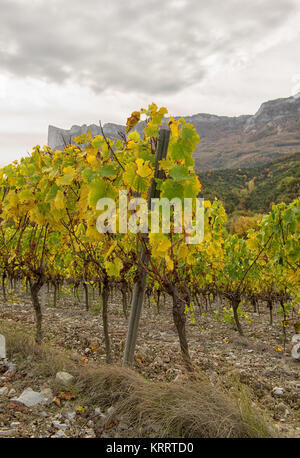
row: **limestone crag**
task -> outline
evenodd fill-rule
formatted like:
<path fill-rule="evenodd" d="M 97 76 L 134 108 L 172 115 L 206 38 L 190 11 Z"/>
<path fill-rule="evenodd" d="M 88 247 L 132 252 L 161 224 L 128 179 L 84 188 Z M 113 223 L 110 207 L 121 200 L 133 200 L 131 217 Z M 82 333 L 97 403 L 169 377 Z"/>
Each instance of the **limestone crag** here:
<path fill-rule="evenodd" d="M 76 144 L 74 137 L 91 132 L 92 136 L 101 135 L 102 133 L 100 126 L 95 124 L 87 125 L 85 124 L 81 126 L 77 125 L 73 125 L 70 129 L 63 129 L 50 125 L 48 128 L 48 145 L 54 150 L 63 150 L 66 145 L 71 144 Z M 106 123 L 103 127 L 104 134 L 108 137 L 113 137 L 120 138 L 121 134 L 125 132 L 125 127 L 123 126 L 111 123 Z"/>

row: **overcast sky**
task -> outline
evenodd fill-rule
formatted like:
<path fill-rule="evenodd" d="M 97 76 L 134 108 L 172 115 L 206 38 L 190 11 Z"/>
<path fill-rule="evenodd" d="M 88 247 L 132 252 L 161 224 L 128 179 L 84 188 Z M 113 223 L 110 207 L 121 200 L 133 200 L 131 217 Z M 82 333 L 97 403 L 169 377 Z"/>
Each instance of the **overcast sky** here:
<path fill-rule="evenodd" d="M 254 114 L 263 101 L 293 95 L 300 90 L 300 0 L 84 0 L 0 0 L 0 166 L 27 154 L 35 144 L 46 145 L 48 124 L 69 128 L 74 124 L 109 122 L 124 123 L 131 112 L 153 102 L 167 107 L 171 115 L 189 115 L 201 112 L 224 115 Z"/>

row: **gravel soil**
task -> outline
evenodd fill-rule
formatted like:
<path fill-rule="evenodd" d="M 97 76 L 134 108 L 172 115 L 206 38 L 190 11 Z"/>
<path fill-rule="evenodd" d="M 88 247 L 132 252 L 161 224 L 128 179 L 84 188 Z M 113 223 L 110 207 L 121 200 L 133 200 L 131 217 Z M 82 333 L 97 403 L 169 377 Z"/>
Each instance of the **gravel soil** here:
<path fill-rule="evenodd" d="M 246 309 L 251 322 L 242 321 L 245 336 L 241 337 L 233 325 L 216 320 L 212 308 L 202 314 L 196 309 L 194 323 L 188 316 L 187 323 L 187 332 L 191 357 L 195 366 L 201 370 L 214 385 L 221 378 L 228 381 L 236 377 L 249 388 L 253 403 L 268 412 L 272 419 L 273 425 L 281 437 L 300 437 L 300 362 L 291 358 L 291 338 L 294 334 L 292 326 L 287 328 L 287 342 L 284 350 L 283 335 L 279 317 L 274 310 L 274 325 L 269 326 L 269 312 L 262 303 L 259 314 Z M 17 366 L 7 373 L 0 365 L 0 421 L 0 437 L 97 437 L 96 416 L 106 416 L 95 405 L 93 411 L 85 412 L 81 409 L 80 393 L 62 394 L 53 387 L 53 380 L 41 373 L 38 377 L 33 369 L 30 354 L 23 362 L 18 355 L 12 355 L 9 360 Z M 77 352 L 79 364 L 86 365 L 93 364 L 100 365 L 105 363 L 105 353 L 102 320 L 97 298 L 92 301 L 90 311 L 84 311 L 84 304 L 75 304 L 71 295 L 66 291 L 60 299 L 56 308 L 45 305 L 43 309 L 43 322 L 44 342 L 57 350 Z M 155 305 L 147 301 L 142 315 L 136 351 L 135 369 L 147 379 L 165 381 L 182 380 L 187 377 L 181 357 L 177 335 L 172 319 L 171 304 L 168 299 L 158 314 Z M 29 297 L 13 296 L 7 303 L 0 302 L 0 334 L 7 324 L 34 336 L 35 325 L 33 309 Z M 109 321 L 113 360 L 117 364 L 121 362 L 128 322 L 122 313 L 121 298 L 117 290 L 110 299 L 109 310 Z M 44 389 L 52 390 L 53 395 L 48 402 L 29 408 L 14 400 L 28 387 L 39 392 Z M 110 437 L 116 425 L 112 424 L 102 437 Z M 120 434 L 120 424 L 125 438 L 127 426 L 120 423 L 118 432 L 114 435 Z"/>

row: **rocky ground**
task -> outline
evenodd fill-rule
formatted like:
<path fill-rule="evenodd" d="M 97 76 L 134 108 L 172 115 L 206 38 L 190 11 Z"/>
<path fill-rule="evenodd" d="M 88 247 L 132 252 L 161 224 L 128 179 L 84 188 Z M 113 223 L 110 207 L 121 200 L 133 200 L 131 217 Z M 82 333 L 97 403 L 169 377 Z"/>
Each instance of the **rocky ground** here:
<path fill-rule="evenodd" d="M 291 338 L 294 333 L 292 328 L 287 328 L 287 344 L 284 350 L 283 335 L 279 317 L 274 312 L 274 325 L 269 326 L 269 314 L 261 306 L 261 314 L 247 312 L 252 322 L 242 321 L 245 337 L 240 337 L 233 325 L 215 320 L 213 310 L 201 314 L 196 311 L 194 324 L 189 318 L 187 328 L 191 356 L 194 363 L 214 385 L 223 377 L 228 386 L 237 376 L 250 390 L 253 403 L 269 412 L 274 426 L 281 437 L 300 437 L 300 362 L 291 358 Z M 0 437 L 126 437 L 130 435 L 130 425 L 123 423 L 121 419 L 114 420 L 112 415 L 113 406 L 102 412 L 98 405 L 86 408 L 83 404 L 82 394 L 77 392 L 71 381 L 64 387 L 64 381 L 35 367 L 31 355 L 21 358 L 18 353 L 10 355 L 8 367 L 0 366 Z M 43 316 L 44 342 L 53 348 L 69 352 L 77 352 L 79 364 L 83 366 L 104 364 L 105 357 L 102 321 L 96 299 L 88 313 L 82 304 L 76 304 L 69 294 L 65 293 L 56 308 L 43 306 Z M 137 345 L 135 369 L 148 379 L 164 381 L 181 380 L 186 377 L 180 353 L 177 335 L 172 320 L 171 305 L 168 301 L 158 315 L 154 306 L 146 304 L 143 312 Z M 34 315 L 29 297 L 15 297 L 7 303 L 0 302 L 0 333 L 5 335 L 5 329 L 16 329 L 34 335 Z M 127 329 L 127 321 L 122 314 L 119 294 L 115 293 L 110 303 L 110 331 L 114 363 L 120 363 Z"/>

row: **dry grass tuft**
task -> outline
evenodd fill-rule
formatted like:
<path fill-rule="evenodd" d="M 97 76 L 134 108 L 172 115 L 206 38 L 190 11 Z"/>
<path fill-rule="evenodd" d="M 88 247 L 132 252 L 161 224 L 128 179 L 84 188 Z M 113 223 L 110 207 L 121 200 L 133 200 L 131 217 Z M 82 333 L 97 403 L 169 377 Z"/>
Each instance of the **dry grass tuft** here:
<path fill-rule="evenodd" d="M 83 404 L 89 406 L 97 406 L 103 409 L 114 406 L 113 419 L 121 419 L 133 427 L 135 437 L 186 438 L 215 438 L 226 437 L 245 438 L 274 437 L 275 435 L 263 414 L 252 406 L 250 394 L 237 380 L 233 381 L 234 391 L 228 391 L 222 386 L 214 386 L 200 372 L 191 380 L 171 383 L 163 382 L 154 382 L 147 380 L 130 368 L 106 365 L 95 367 L 82 367 L 77 356 L 60 352 L 44 344 L 38 346 L 31 337 L 23 332 L 18 331 L 8 326 L 1 326 L 1 332 L 6 335 L 9 358 L 16 356 L 22 359 L 30 357 L 35 373 L 47 377 L 54 377 L 59 370 L 66 370 L 75 375 L 75 386 L 80 394 Z"/>
<path fill-rule="evenodd" d="M 54 349 L 46 344 L 39 345 L 35 342 L 34 338 L 22 330 L 14 329 L 9 325 L 2 325 L 1 326 L 1 333 L 5 334 L 7 347 L 8 359 L 10 359 L 14 356 L 18 356 L 18 358 L 24 360 L 30 357 L 31 362 L 39 376 L 49 377 L 54 376 L 59 371 L 71 369 L 74 365 L 67 354 L 65 354 Z"/>
<path fill-rule="evenodd" d="M 115 405 L 114 417 L 119 416 L 127 423 L 133 426 L 139 437 L 153 436 L 153 426 L 154 424 L 157 437 L 169 438 L 173 437 L 198 438 L 239 437 L 273 437 L 274 434 L 263 415 L 253 408 L 248 394 L 241 386 L 232 394 L 214 386 L 200 374 L 186 383 L 160 383 L 147 381 L 131 369 L 114 366 L 104 366 L 98 369 L 86 371 L 78 376 L 78 383 L 81 389 L 92 403 L 104 408 Z"/>

